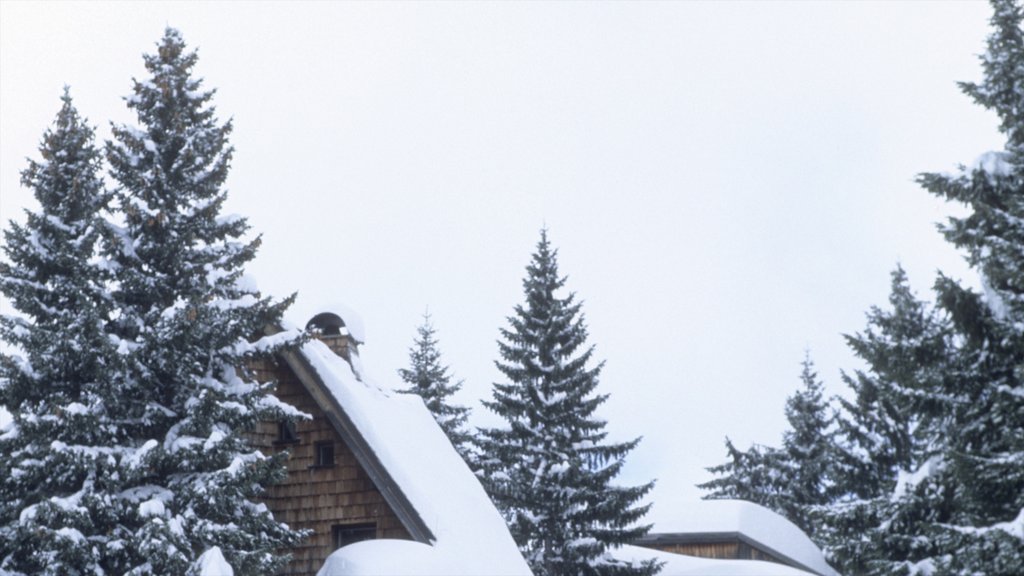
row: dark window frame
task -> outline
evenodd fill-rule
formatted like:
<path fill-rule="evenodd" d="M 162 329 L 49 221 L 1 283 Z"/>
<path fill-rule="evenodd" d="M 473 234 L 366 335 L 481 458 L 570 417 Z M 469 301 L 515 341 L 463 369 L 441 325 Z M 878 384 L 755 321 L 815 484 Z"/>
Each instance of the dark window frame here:
<path fill-rule="evenodd" d="M 377 539 L 377 522 L 358 522 L 356 523 L 336 524 L 331 526 L 332 542 L 335 550 L 347 545 L 362 541 Z"/>
<path fill-rule="evenodd" d="M 313 458 L 314 464 L 310 467 L 315 468 L 331 468 L 335 466 L 335 461 L 334 442 L 330 441 L 318 441 L 313 444 Z"/>
<path fill-rule="evenodd" d="M 278 421 L 278 436 L 274 443 L 278 445 L 291 444 L 297 444 L 301 442 L 300 438 L 297 432 L 296 423 L 294 420 L 283 419 Z"/>

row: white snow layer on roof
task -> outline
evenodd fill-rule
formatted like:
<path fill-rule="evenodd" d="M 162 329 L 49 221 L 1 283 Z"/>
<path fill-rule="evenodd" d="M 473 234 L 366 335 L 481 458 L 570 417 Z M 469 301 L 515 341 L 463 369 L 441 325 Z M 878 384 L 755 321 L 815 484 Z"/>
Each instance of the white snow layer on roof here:
<path fill-rule="evenodd" d="M 654 559 L 664 564 L 657 576 L 812 576 L 810 573 L 776 563 L 766 561 L 709 559 L 666 552 L 635 546 L 625 546 L 610 551 L 611 555 L 620 560 L 632 562 Z"/>
<path fill-rule="evenodd" d="M 330 556 L 317 576 L 400 574 L 404 576 L 511 575 L 529 575 L 530 571 L 501 517 L 480 484 L 418 397 L 387 392 L 363 377 L 357 377 L 348 362 L 333 353 L 322 342 L 312 341 L 301 347 L 303 353 L 435 538 L 431 545 L 401 540 L 379 540 L 357 543 L 341 548 Z"/>
<path fill-rule="evenodd" d="M 821 551 L 800 528 L 782 516 L 758 504 L 740 500 L 700 500 L 688 505 L 677 511 L 674 521 L 655 525 L 651 530 L 652 534 L 715 532 L 737 532 L 760 544 L 765 548 L 796 562 L 824 576 L 839 576 L 837 572 L 827 563 Z"/>

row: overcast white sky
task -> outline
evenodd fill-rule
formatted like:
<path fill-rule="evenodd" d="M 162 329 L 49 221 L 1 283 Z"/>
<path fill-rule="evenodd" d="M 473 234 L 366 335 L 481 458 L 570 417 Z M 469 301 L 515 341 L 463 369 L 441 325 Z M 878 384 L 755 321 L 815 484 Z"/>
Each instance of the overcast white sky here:
<path fill-rule="evenodd" d="M 933 226 L 952 211 L 912 183 L 918 171 L 950 169 L 1002 144 L 994 116 L 973 105 L 954 82 L 978 79 L 989 10 L 984 2 L 665 2 L 649 3 L 15 2 L 0 0 L 0 218 L 4 223 L 36 205 L 18 177 L 59 107 L 61 88 L 68 83 L 80 111 L 108 138 L 108 121 L 135 122 L 122 103 L 166 25 L 177 27 L 201 55 L 197 73 L 216 89 L 219 117 L 236 121 L 228 211 L 244 214 L 265 239 L 261 253 L 249 269 L 269 294 L 300 293 L 292 317 L 301 323 L 329 302 L 342 302 L 361 313 L 367 332 L 363 361 L 380 382 L 395 385 L 424 310 L 432 313 L 447 363 L 467 383 L 459 401 L 474 407 L 476 424 L 494 423 L 478 403 L 496 379 L 497 330 L 521 298 L 521 278 L 542 226 L 547 225 L 571 287 L 583 301 L 597 357 L 607 361 L 601 387 L 613 395 L 603 411 L 614 436 L 646 438 L 632 455 L 624 482 L 658 478 L 652 520 L 670 519 L 679 505 L 700 496 L 693 484 L 709 479 L 703 468 L 723 461 L 726 434 L 742 446 L 780 441 L 785 397 L 797 389 L 801 358 L 808 348 L 831 393 L 840 393 L 839 370 L 856 367 L 840 334 L 862 330 L 868 306 L 886 303 L 890 270 L 901 261 L 919 293 L 927 296 L 937 268 L 969 280 L 971 275 Z"/>

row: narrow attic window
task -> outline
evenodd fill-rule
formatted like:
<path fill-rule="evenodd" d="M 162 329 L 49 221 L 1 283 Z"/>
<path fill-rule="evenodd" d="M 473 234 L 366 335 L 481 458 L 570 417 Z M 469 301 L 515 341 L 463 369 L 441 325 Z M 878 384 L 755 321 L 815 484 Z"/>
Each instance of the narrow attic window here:
<path fill-rule="evenodd" d="M 375 539 L 376 537 L 376 523 L 370 522 L 368 523 L 340 524 L 332 526 L 332 538 L 335 549 L 361 541 Z"/>
<path fill-rule="evenodd" d="M 314 443 L 314 468 L 329 468 L 334 466 L 334 446 L 333 442 L 327 441 L 323 441 Z"/>
<path fill-rule="evenodd" d="M 280 444 L 288 444 L 297 443 L 300 441 L 296 430 L 296 423 L 292 420 L 280 420 L 278 423 L 278 436 L 275 443 Z"/>

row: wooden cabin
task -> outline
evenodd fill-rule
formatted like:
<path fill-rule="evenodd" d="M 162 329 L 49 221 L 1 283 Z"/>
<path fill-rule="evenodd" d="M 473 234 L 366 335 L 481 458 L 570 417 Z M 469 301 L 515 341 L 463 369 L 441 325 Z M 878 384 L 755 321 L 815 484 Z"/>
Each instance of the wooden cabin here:
<path fill-rule="evenodd" d="M 299 351 L 289 351 L 274 358 L 259 361 L 254 365 L 258 381 L 276 381 L 275 396 L 313 417 L 309 420 L 260 423 L 254 438 L 256 446 L 269 454 L 289 451 L 286 480 L 270 487 L 264 501 L 278 520 L 296 529 L 312 529 L 312 536 L 292 552 L 293 558 L 284 574 L 308 576 L 316 574 L 329 554 L 342 546 L 362 540 L 379 538 L 414 539 L 413 534 L 425 541 L 430 533 L 395 488 L 393 482 L 347 418 L 344 411 L 325 390 L 322 382 Z M 344 322 L 338 315 L 322 314 L 309 321 L 324 343 L 347 362 L 357 351 L 358 342 L 344 327 Z"/>
<path fill-rule="evenodd" d="M 391 549 L 412 550 L 439 565 L 448 564 L 477 574 L 494 564 L 505 574 L 524 576 L 530 573 L 503 521 L 474 476 L 418 397 L 394 394 L 367 381 L 359 371 L 358 340 L 336 313 L 321 313 L 306 325 L 319 339 L 253 364 L 258 381 L 275 383 L 274 395 L 312 417 L 306 420 L 261 423 L 253 434 L 253 443 L 268 455 L 288 451 L 286 479 L 269 488 L 263 500 L 277 519 L 296 529 L 310 530 L 312 535 L 291 552 L 292 560 L 280 574 L 292 576 L 314 576 L 337 550 L 363 540 L 388 539 L 408 542 L 404 546 L 393 545 Z M 393 560 L 385 554 L 373 559 L 369 570 L 388 571 L 387 563 Z M 469 548 L 479 553 L 474 560 L 457 552 Z M 282 329 L 267 328 L 268 337 Z"/>
<path fill-rule="evenodd" d="M 701 500 L 681 507 L 674 512 L 672 520 L 668 522 L 659 522 L 649 534 L 636 541 L 635 545 L 670 553 L 713 559 L 756 560 L 776 563 L 821 576 L 839 576 L 828 564 L 821 551 L 804 532 L 786 518 L 760 505 L 740 500 Z"/>

